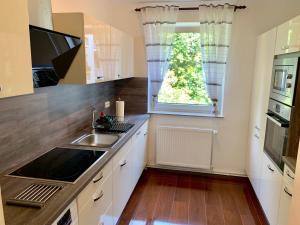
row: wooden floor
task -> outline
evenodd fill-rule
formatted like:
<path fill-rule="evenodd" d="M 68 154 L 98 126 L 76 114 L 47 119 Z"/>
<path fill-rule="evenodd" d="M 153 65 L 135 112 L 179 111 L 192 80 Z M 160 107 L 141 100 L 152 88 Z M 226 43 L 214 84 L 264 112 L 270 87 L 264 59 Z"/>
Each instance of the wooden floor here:
<path fill-rule="evenodd" d="M 130 199 L 119 221 L 120 225 L 128 224 L 135 225 L 152 224 L 156 225 L 179 224 L 218 225 L 267 225 L 263 214 L 248 180 L 246 178 L 230 179 L 225 179 L 222 177 L 217 177 L 169 172 L 159 170 L 148 169 L 143 174 Z"/>

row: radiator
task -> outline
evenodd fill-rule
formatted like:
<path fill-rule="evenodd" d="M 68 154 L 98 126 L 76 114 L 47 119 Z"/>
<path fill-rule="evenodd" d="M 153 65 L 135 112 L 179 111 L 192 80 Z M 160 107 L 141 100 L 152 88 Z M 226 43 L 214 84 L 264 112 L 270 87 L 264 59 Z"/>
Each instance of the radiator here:
<path fill-rule="evenodd" d="M 212 170 L 212 162 L 214 142 L 214 137 L 217 131 L 209 129 L 205 129 L 186 127 L 162 126 L 158 126 L 156 132 L 156 163 L 159 165 L 175 166 L 184 167 L 204 169 Z"/>

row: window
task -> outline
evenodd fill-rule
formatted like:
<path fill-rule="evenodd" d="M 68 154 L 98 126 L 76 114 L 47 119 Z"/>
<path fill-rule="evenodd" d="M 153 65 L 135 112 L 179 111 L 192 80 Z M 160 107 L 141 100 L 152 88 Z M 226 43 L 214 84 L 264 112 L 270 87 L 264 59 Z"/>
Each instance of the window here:
<path fill-rule="evenodd" d="M 172 53 L 170 57 L 170 61 L 169 68 L 157 97 L 153 103 L 152 108 L 154 112 L 177 113 L 208 114 L 210 114 L 213 110 L 212 102 L 207 93 L 206 88 L 202 74 L 201 49 L 200 44 L 200 34 L 197 32 L 188 32 L 177 32 L 173 42 Z"/>

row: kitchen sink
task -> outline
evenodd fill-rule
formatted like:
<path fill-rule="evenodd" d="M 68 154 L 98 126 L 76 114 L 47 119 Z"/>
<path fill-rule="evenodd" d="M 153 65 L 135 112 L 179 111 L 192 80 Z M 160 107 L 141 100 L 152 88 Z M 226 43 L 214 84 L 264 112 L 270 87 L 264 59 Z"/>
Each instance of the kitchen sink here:
<path fill-rule="evenodd" d="M 119 135 L 115 134 L 101 134 L 94 133 L 90 134 L 86 134 L 77 139 L 70 144 L 84 146 L 89 146 L 105 148 L 109 148 L 113 146 L 119 139 Z"/>

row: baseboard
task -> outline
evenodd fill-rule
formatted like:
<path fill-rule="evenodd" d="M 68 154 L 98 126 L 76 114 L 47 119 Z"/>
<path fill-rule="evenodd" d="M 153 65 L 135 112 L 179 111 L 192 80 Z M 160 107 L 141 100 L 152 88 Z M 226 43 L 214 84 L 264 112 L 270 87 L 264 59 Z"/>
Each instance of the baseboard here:
<path fill-rule="evenodd" d="M 222 172 L 210 171 L 212 170 L 198 169 L 182 167 L 167 166 L 161 165 L 147 165 L 146 169 L 147 168 L 150 169 L 159 170 L 167 172 L 172 172 L 189 174 L 205 176 L 211 176 L 224 179 L 242 179 L 246 181 L 247 180 L 248 182 L 248 177 L 244 174 L 226 173 Z"/>
<path fill-rule="evenodd" d="M 259 201 L 258 196 L 257 196 L 249 179 L 248 180 L 248 181 L 252 197 L 251 199 L 255 198 L 255 201 L 252 201 L 252 203 L 254 207 L 258 214 L 262 214 L 261 215 L 259 218 L 263 218 L 263 221 L 260 221 L 261 224 L 266 224 L 270 225 L 270 224 L 267 218 L 266 214 L 265 214 L 261 204 Z"/>

